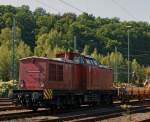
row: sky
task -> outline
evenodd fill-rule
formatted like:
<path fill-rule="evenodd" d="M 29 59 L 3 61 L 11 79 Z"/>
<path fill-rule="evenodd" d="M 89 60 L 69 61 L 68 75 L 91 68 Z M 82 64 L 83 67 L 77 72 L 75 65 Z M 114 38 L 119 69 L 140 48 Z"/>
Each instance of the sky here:
<path fill-rule="evenodd" d="M 144 21 L 150 23 L 150 0 L 0 0 L 0 5 L 9 5 L 18 6 L 16 7 L 23 5 L 29 5 L 31 10 L 34 11 L 36 7 L 41 7 L 45 9 L 48 12 L 56 14 L 62 14 L 66 12 L 72 12 L 77 14 L 78 15 L 82 13 L 82 12 L 86 12 L 90 14 L 92 14 L 97 17 L 99 16 L 103 18 L 107 18 L 105 17 L 111 18 L 116 17 L 120 18 L 121 21 L 129 21 L 133 20 L 134 21 Z"/>

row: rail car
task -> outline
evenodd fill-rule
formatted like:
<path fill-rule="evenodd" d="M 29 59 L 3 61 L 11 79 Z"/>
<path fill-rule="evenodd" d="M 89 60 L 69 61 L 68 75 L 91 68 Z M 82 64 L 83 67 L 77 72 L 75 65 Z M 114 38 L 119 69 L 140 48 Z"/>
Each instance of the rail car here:
<path fill-rule="evenodd" d="M 150 99 L 150 74 L 148 74 L 146 73 L 147 78 L 146 79 L 146 80 L 143 85 L 144 86 L 137 86 L 129 84 L 127 84 L 123 87 L 118 88 L 118 99 L 120 99 L 123 103 L 125 102 L 129 102 L 131 100 L 135 99 L 141 101 L 143 101 L 147 99 Z"/>
<path fill-rule="evenodd" d="M 118 91 L 118 99 L 121 100 L 122 103 L 125 103 L 130 101 L 131 100 L 136 100 L 143 101 L 147 99 L 150 99 L 150 89 L 147 88 L 143 86 L 144 87 L 131 86 L 127 86 L 123 88 L 119 88 Z"/>
<path fill-rule="evenodd" d="M 79 106 L 83 104 L 95 105 L 100 104 L 112 104 L 113 98 L 117 96 L 117 90 L 113 86 L 113 72 L 111 68 L 101 65 L 99 65 L 93 57 L 82 55 L 78 53 L 67 52 L 61 53 L 56 55 L 56 58 L 50 59 L 43 57 L 28 57 L 20 59 L 19 78 L 19 89 L 13 91 L 13 98 L 16 102 L 16 104 L 20 104 L 29 108 L 36 110 L 40 107 L 49 107 L 52 109 Z"/>

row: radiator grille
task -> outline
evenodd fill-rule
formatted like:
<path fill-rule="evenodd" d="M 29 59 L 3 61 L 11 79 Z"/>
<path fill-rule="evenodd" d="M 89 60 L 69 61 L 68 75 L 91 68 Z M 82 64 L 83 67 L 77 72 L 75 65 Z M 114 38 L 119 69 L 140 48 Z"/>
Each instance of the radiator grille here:
<path fill-rule="evenodd" d="M 63 81 L 63 65 L 57 64 L 49 64 L 49 80 L 52 81 Z"/>

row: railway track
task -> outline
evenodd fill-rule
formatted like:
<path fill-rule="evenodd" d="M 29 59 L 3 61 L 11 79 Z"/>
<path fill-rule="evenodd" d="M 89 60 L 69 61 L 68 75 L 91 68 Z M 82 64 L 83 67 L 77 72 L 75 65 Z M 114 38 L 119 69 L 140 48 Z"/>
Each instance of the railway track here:
<path fill-rule="evenodd" d="M 4 111 L 15 110 L 19 110 L 26 109 L 20 106 L 3 106 L 1 107 L 0 108 L 0 112 Z"/>
<path fill-rule="evenodd" d="M 14 110 L 18 110 L 23 108 L 19 106 L 16 107 L 13 103 L 11 99 L 7 98 L 0 98 L 0 112 L 3 111 Z"/>
<path fill-rule="evenodd" d="M 12 120 L 16 119 L 31 118 L 36 117 L 45 116 L 44 119 L 40 119 L 38 120 L 43 122 L 48 121 L 52 122 L 71 121 L 76 121 L 74 122 L 83 121 L 89 121 L 102 120 L 108 118 L 116 117 L 118 116 L 122 116 L 123 112 L 127 111 L 125 110 L 120 108 L 120 103 L 115 103 L 115 106 L 107 108 L 96 107 L 86 108 L 81 108 L 73 110 L 66 111 L 62 111 L 62 113 L 58 112 L 59 113 L 53 114 L 53 115 L 47 110 L 42 110 L 42 109 L 36 112 L 32 112 L 31 110 L 26 110 L 20 107 L 11 106 L 7 106 L 3 108 L 0 108 L 0 121 Z M 146 110 L 146 107 L 150 107 L 150 103 L 148 106 L 137 107 L 133 107 L 131 111 L 130 109 L 131 114 L 134 112 L 143 111 L 141 110 Z M 137 101 L 134 101 L 129 104 L 131 105 L 136 105 L 141 104 Z M 6 111 L 4 110 L 8 110 L 8 112 L 1 114 L 1 111 Z M 150 108 L 147 108 L 147 111 L 150 111 Z M 52 115 L 53 116 L 48 117 L 48 115 Z M 149 104 L 149 101 L 148 102 Z"/>
<path fill-rule="evenodd" d="M 3 121 L 16 119 L 20 119 L 28 117 L 31 118 L 29 117 L 34 117 L 39 116 L 48 115 L 48 111 L 46 110 L 40 110 L 36 112 L 34 112 L 30 110 L 24 110 L 20 111 L 16 111 L 12 113 L 6 113 L 2 115 L 0 115 L 0 121 Z"/>
<path fill-rule="evenodd" d="M 11 99 L 7 98 L 0 98 L 0 108 L 2 106 L 6 106 L 13 105 L 13 103 Z"/>
<path fill-rule="evenodd" d="M 64 121 L 79 122 L 85 122 L 98 121 L 110 118 L 118 117 L 128 113 L 129 115 L 132 114 L 140 112 L 149 112 L 150 110 L 150 104 L 146 106 L 138 106 L 140 107 L 136 106 L 131 108 L 127 110 L 126 110 L 122 108 L 114 107 L 102 110 L 99 109 L 94 111 L 92 110 L 87 112 L 86 110 L 85 112 L 78 114 L 72 115 L 60 116 L 62 115 L 55 116 L 51 116 L 48 118 L 44 120 L 41 120 L 41 122 L 60 122 Z M 149 120 L 145 120 L 145 122 L 147 121 Z"/>
<path fill-rule="evenodd" d="M 0 98 L 0 121 L 4 121 L 17 119 L 21 119 L 27 117 L 34 117 L 43 115 L 47 115 L 48 113 L 48 111 L 44 109 L 39 109 L 39 111 L 35 112 L 31 111 L 33 110 L 28 110 L 23 107 L 19 106 L 16 106 L 14 105 L 12 100 L 8 98 Z"/>
<path fill-rule="evenodd" d="M 138 121 L 141 122 L 150 122 L 150 119 L 145 119 L 147 120 Z"/>
<path fill-rule="evenodd" d="M 7 98 L 0 98 L 0 102 L 3 101 L 11 101 L 11 99 Z"/>

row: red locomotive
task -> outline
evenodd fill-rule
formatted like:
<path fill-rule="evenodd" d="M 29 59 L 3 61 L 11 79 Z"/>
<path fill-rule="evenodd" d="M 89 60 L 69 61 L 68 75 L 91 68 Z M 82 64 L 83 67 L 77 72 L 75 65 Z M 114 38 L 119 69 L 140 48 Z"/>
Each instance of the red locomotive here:
<path fill-rule="evenodd" d="M 116 89 L 113 88 L 113 72 L 111 68 L 104 66 L 98 64 L 95 59 L 89 56 L 85 56 L 78 53 L 66 52 L 65 53 L 57 54 L 55 59 L 50 59 L 43 57 L 30 57 L 24 58 L 20 60 L 19 79 L 20 83 L 19 86 L 19 90 L 14 90 L 14 97 L 18 104 L 32 108 L 33 110 L 37 110 L 38 107 L 49 107 L 52 109 L 59 107 L 78 106 L 82 104 L 87 104 L 92 105 L 105 103 L 106 104 L 112 104 L 113 98 L 117 94 Z"/>

